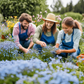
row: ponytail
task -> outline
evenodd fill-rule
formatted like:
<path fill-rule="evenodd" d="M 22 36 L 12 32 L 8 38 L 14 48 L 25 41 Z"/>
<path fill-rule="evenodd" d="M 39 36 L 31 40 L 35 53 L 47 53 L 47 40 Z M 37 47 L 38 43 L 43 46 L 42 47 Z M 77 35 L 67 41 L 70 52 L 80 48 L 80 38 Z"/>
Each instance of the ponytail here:
<path fill-rule="evenodd" d="M 81 23 L 76 20 L 74 20 L 74 24 L 73 28 L 78 28 L 81 32 L 82 33 L 83 33 L 82 26 L 81 28 Z"/>
<path fill-rule="evenodd" d="M 62 22 L 63 23 L 68 26 L 75 28 L 78 28 L 81 32 L 82 33 L 83 33 L 82 26 L 81 28 L 81 23 L 80 23 L 76 20 L 75 20 L 71 17 L 65 17 Z"/>

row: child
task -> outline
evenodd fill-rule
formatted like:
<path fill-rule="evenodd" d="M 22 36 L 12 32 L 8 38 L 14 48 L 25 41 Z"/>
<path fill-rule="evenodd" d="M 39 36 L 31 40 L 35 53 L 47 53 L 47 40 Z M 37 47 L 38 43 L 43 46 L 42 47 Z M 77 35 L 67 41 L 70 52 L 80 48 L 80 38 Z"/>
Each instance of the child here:
<path fill-rule="evenodd" d="M 60 48 L 57 50 L 56 51 L 56 55 L 57 53 L 59 57 L 60 56 L 67 57 L 67 55 L 70 56 L 74 57 L 75 59 L 77 55 L 78 56 L 80 53 L 79 45 L 79 41 L 81 37 L 82 30 L 81 26 L 79 22 L 75 20 L 72 19 L 74 18 L 68 17 L 67 17 L 63 19 L 62 25 L 62 29 L 59 33 L 57 39 L 56 46 L 55 44 L 56 48 Z"/>

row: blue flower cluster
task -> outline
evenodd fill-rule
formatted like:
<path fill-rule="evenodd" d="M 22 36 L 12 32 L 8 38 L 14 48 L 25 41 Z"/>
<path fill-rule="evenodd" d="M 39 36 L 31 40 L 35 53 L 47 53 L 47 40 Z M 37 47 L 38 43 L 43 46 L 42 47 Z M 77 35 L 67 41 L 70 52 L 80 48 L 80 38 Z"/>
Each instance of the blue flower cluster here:
<path fill-rule="evenodd" d="M 16 78 L 20 78 L 16 80 L 15 79 L 16 84 L 25 84 L 22 82 L 26 82 L 26 84 L 31 84 L 31 81 L 34 84 L 68 84 L 72 83 L 75 84 L 79 84 L 84 83 L 82 82 L 84 81 L 79 79 L 84 78 L 84 76 L 83 72 L 78 73 L 80 72 L 78 70 L 79 68 L 79 67 L 75 65 L 74 65 L 70 62 L 62 62 L 62 57 L 56 57 L 56 58 L 51 54 L 53 54 L 52 52 L 56 50 L 58 50 L 54 47 L 48 46 L 42 49 L 42 52 L 40 53 L 37 51 L 33 49 L 30 49 L 28 53 L 26 54 L 23 53 L 22 56 L 23 54 L 23 59 L 26 59 L 24 60 L 20 60 L 22 59 L 18 60 L 18 56 L 19 57 L 17 54 L 18 52 L 18 48 L 14 42 L 9 41 L 5 41 L 0 43 L 0 60 L 3 60 L 1 61 L 0 62 L 0 80 L 7 80 L 5 79 L 9 76 L 11 77 L 11 81 L 16 75 Z M 17 60 L 13 60 L 12 58 L 17 58 Z M 12 61 L 8 61 L 9 59 Z M 6 60 L 7 58 L 8 60 Z M 5 59 L 6 61 L 4 61 Z M 76 72 L 77 71 L 79 72 Z M 78 74 L 80 75 L 77 75 Z"/>
<path fill-rule="evenodd" d="M 83 83 L 83 80 L 81 81 L 80 82 L 76 75 L 76 72 L 74 71 L 68 72 L 70 71 L 68 70 L 73 68 L 75 70 L 79 68 L 71 63 L 60 63 L 60 60 L 52 59 L 51 57 L 52 60 L 49 64 L 49 66 L 50 68 L 47 67 L 45 70 L 37 71 L 36 69 L 36 73 L 32 76 L 34 77 L 26 76 L 28 77 L 24 77 L 20 79 L 15 83 L 18 84 L 24 84 L 23 81 L 26 81 L 26 84 L 30 84 L 29 83 L 31 84 L 32 81 L 32 84 L 71 84 L 71 82 L 74 84 L 79 84 Z M 58 66 L 56 66 L 57 70 L 55 70 L 52 66 L 52 64 L 59 64 L 59 63 L 63 65 L 64 69 L 65 70 L 61 70 L 63 69 Z M 78 73 L 80 74 L 80 78 L 83 77 L 84 77 L 83 73 L 82 72 Z M 70 67 L 67 66 L 70 64 Z"/>
<path fill-rule="evenodd" d="M 0 61 L 0 79 L 4 79 L 5 76 L 6 78 L 6 76 L 11 74 L 15 74 L 17 77 L 22 78 L 23 76 L 21 72 L 25 70 L 25 68 L 27 72 L 31 70 L 38 69 L 43 70 L 47 67 L 47 63 L 45 63 L 40 60 L 36 58 L 37 59 L 27 60 L 18 60 L 14 61 L 16 60 L 9 61 L 5 60 L 7 61 Z"/>
<path fill-rule="evenodd" d="M 17 49 L 19 49 L 14 42 L 10 41 L 3 41 L 5 42 L 0 42 L 0 60 L 6 60 L 6 59 L 11 60 L 11 57 L 13 58 L 17 55 L 18 51 Z M 9 58 L 10 58 L 10 59 L 9 59 Z"/>

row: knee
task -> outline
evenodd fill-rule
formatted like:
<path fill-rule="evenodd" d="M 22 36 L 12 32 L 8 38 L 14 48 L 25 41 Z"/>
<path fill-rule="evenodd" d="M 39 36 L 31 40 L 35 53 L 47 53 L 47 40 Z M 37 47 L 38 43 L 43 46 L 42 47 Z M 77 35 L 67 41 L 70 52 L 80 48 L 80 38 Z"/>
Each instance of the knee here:
<path fill-rule="evenodd" d="M 63 53 L 59 54 L 60 55 L 58 56 L 67 57 L 67 53 Z"/>
<path fill-rule="evenodd" d="M 71 57 L 76 58 L 78 56 L 77 52 L 73 52 L 75 53 L 71 53 L 70 56 L 73 56 Z"/>
<path fill-rule="evenodd" d="M 42 47 L 40 45 L 36 44 L 35 45 L 34 43 L 33 48 L 38 50 L 42 50 Z"/>

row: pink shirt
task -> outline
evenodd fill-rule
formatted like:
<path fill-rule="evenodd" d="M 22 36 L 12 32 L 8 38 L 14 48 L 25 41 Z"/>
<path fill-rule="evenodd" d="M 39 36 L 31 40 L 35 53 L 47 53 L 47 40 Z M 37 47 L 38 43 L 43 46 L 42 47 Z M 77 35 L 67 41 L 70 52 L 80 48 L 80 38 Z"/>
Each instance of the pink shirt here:
<path fill-rule="evenodd" d="M 13 29 L 13 34 L 14 40 L 17 46 L 18 46 L 22 45 L 19 43 L 19 23 L 16 23 Z M 32 37 L 29 36 L 34 35 L 36 27 L 33 23 L 29 23 L 27 35 L 28 35 L 28 38 L 26 40 L 30 39 L 30 41 L 32 41 Z M 21 29 L 21 30 L 21 34 L 25 32 L 27 31 L 23 29 Z"/>

